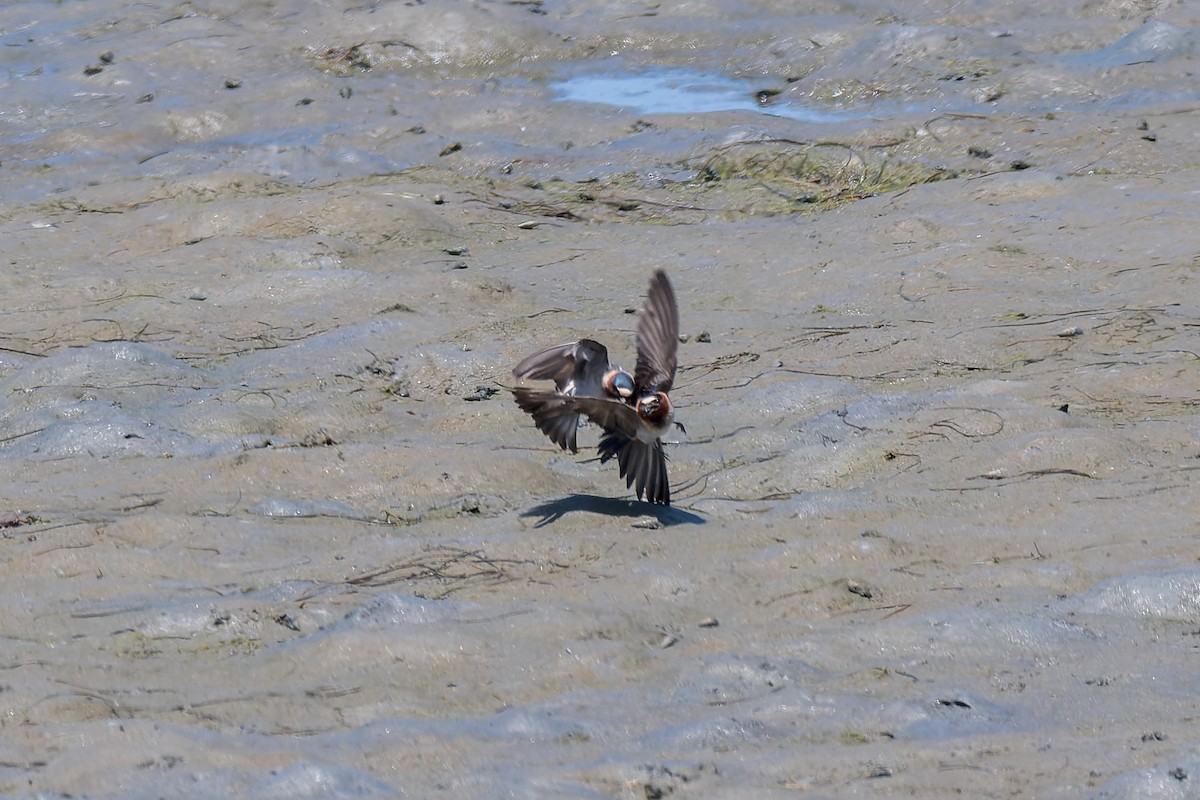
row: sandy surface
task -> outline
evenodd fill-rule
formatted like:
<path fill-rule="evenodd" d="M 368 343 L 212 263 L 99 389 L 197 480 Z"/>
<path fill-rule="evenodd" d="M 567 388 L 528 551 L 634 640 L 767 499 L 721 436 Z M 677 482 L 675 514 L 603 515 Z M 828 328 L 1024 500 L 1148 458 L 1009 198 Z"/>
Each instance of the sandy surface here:
<path fill-rule="evenodd" d="M 924 3 L 907 13 L 872 5 L 721 4 L 445 3 L 152 5 L 21 3 L 0 10 L 10 112 L 0 118 L 1 229 L 8 266 L 0 280 L 0 593 L 0 791 L 16 796 L 157 797 L 1200 797 L 1196 657 L 1200 604 L 1198 456 L 1200 106 L 1195 5 L 1103 2 L 1068 6 Z M 593 453 L 596 431 L 581 430 L 579 456 L 555 451 L 508 398 L 512 365 L 534 349 L 589 334 L 631 366 L 635 317 L 650 273 L 661 265 L 676 284 L 684 336 L 674 400 L 687 430 L 669 443 L 674 508 L 638 504 Z M 811 104 L 827 122 L 742 111 L 667 114 L 553 100 L 550 84 L 584 74 L 637 72 L 655 64 L 731 77 L 786 109 Z"/>

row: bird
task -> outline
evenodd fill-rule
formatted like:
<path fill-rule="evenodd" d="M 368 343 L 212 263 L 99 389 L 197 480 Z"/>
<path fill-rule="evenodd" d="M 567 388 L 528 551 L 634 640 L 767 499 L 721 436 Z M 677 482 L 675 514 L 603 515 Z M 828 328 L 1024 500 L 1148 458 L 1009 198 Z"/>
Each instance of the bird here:
<path fill-rule="evenodd" d="M 563 449 L 577 452 L 576 432 L 579 425 L 580 412 L 557 400 L 562 396 L 588 396 L 627 399 L 634 391 L 633 377 L 628 372 L 609 364 L 607 350 L 602 344 L 590 339 L 581 340 L 547 348 L 523 359 L 512 371 L 518 379 L 554 380 L 556 393 L 552 403 L 540 392 L 521 387 L 514 389 L 514 396 L 519 406 L 533 416 L 536 426 Z"/>
<path fill-rule="evenodd" d="M 512 390 L 518 407 L 531 415 L 537 428 L 563 449 L 577 452 L 576 432 L 581 414 L 604 430 L 598 446 L 601 464 L 616 458 L 627 487 L 635 489 L 638 499 L 669 506 L 671 499 L 666 455 L 661 439 L 674 424 L 686 433 L 683 425 L 675 420 L 669 394 L 676 375 L 679 334 L 679 314 L 673 287 L 664 270 L 659 269 L 652 275 L 645 305 L 637 322 L 637 362 L 633 374 L 609 363 L 606 347 L 589 338 L 544 349 L 522 360 L 512 371 L 517 379 L 554 380 L 555 391 L 517 387 Z"/>

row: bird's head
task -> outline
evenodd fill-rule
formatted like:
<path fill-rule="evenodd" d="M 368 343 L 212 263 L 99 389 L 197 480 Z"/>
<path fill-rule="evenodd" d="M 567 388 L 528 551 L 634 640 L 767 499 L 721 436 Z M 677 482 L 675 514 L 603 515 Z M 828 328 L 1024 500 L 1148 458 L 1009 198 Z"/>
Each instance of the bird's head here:
<path fill-rule="evenodd" d="M 661 425 L 671 418 L 672 407 L 666 392 L 656 392 L 639 398 L 637 404 L 637 412 L 640 417 L 650 423 Z"/>
<path fill-rule="evenodd" d="M 627 399 L 632 396 L 634 389 L 633 378 L 629 373 L 619 369 L 615 369 L 607 372 L 604 378 L 603 385 L 606 392 L 615 397 L 622 399 Z"/>

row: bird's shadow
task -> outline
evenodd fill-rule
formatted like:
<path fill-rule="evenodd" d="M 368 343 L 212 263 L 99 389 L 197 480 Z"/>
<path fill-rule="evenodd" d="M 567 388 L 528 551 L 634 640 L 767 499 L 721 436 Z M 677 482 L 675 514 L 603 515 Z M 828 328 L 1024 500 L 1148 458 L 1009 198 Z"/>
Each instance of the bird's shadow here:
<path fill-rule="evenodd" d="M 587 512 L 615 517 L 629 517 L 633 518 L 650 516 L 656 518 L 664 527 L 679 524 L 705 524 L 706 520 L 692 513 L 675 507 L 653 504 L 645 502 L 580 494 L 570 494 L 562 498 L 537 505 L 521 513 L 521 517 L 540 517 L 533 527 L 540 528 L 557 521 L 567 514 L 573 512 Z"/>

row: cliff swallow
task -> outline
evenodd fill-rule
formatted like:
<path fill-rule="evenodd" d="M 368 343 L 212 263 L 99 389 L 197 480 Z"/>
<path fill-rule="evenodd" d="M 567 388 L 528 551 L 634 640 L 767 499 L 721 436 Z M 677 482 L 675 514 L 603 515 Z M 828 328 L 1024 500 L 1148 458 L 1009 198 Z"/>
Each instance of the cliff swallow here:
<path fill-rule="evenodd" d="M 522 360 L 513 370 L 514 376 L 521 379 L 551 380 L 555 382 L 555 394 L 520 387 L 513 390 L 516 401 L 522 409 L 533 416 L 536 426 L 563 449 L 577 452 L 576 433 L 581 413 L 562 401 L 563 397 L 585 396 L 625 400 L 633 395 L 634 379 L 628 372 L 609 364 L 606 347 L 594 340 L 583 339 L 575 342 L 554 346 L 533 354 Z"/>
<path fill-rule="evenodd" d="M 598 447 L 602 464 L 616 456 L 622 476 L 640 499 L 669 506 L 670 488 L 661 438 L 675 422 L 668 394 L 675 378 L 679 323 L 677 305 L 673 289 L 664 271 L 655 272 L 637 328 L 637 362 L 633 375 L 609 364 L 606 348 L 591 338 L 549 348 L 525 358 L 514 370 L 515 377 L 554 380 L 556 389 L 552 392 L 519 387 L 513 390 L 517 404 L 533 417 L 536 426 L 560 447 L 576 452 L 576 431 L 581 413 L 604 430 Z"/>

